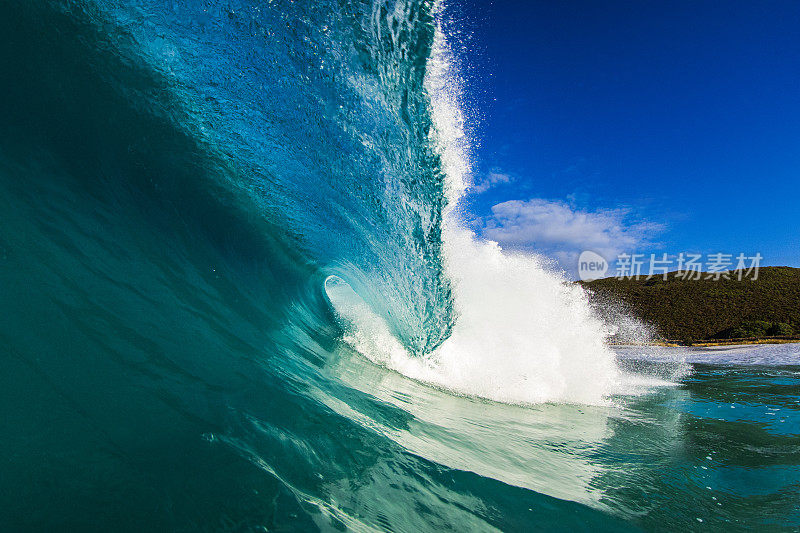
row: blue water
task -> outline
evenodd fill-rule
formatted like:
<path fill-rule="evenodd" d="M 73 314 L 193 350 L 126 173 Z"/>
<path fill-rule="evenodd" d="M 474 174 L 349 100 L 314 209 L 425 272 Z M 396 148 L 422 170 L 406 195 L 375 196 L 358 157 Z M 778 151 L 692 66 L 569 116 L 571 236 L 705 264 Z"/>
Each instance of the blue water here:
<path fill-rule="evenodd" d="M 459 319 L 442 249 L 448 193 L 441 152 L 432 141 L 433 113 L 425 82 L 440 13 L 428 2 L 260 2 L 44 1 L 0 4 L 0 285 L 0 530 L 224 531 L 632 530 L 723 529 L 797 530 L 800 525 L 800 359 L 793 347 L 724 355 L 628 350 L 619 360 L 639 378 L 598 405 L 555 403 L 514 406 L 431 386 L 375 364 L 353 348 L 324 288 L 332 275 L 352 288 L 410 355 L 424 358 L 447 340 Z"/>

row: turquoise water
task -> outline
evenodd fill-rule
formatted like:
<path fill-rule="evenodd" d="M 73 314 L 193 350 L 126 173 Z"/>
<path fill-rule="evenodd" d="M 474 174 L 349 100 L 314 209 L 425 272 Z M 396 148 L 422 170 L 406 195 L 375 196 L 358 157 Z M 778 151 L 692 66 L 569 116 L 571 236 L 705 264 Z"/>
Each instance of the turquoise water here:
<path fill-rule="evenodd" d="M 537 302 L 514 303 L 505 292 L 496 300 L 467 291 L 472 274 L 447 247 L 447 161 L 431 138 L 436 117 L 428 80 L 439 14 L 429 2 L 150 2 L 0 2 L 0 54 L 6 75 L 0 83 L 0 343 L 0 530 L 260 531 L 594 530 L 797 530 L 800 526 L 800 355 L 794 345 L 707 353 L 628 349 L 593 375 L 624 376 L 597 401 L 562 402 L 596 386 L 591 376 L 569 380 L 554 369 L 590 365 L 608 355 L 595 345 L 591 318 L 554 332 L 546 309 L 532 316 L 549 325 L 529 338 L 513 317 Z M 395 342 L 388 361 L 363 348 L 371 330 L 349 330 L 347 307 L 331 296 L 330 280 L 340 280 Z M 507 268 L 519 294 L 537 293 L 539 303 L 570 299 L 522 259 Z M 478 356 L 466 351 L 463 323 L 501 315 Z M 466 376 L 413 365 L 438 352 L 476 371 Z M 554 400 L 516 406 L 491 399 L 515 400 L 547 384 Z M 486 252 L 465 243 L 468 257 Z M 580 305 L 563 304 L 580 317 Z"/>

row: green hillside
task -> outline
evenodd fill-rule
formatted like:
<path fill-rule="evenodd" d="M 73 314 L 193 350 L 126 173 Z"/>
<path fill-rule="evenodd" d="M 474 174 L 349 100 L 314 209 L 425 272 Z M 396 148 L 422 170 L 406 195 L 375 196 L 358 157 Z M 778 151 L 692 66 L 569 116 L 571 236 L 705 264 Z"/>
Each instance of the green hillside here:
<path fill-rule="evenodd" d="M 800 334 L 800 269 L 788 267 L 761 267 L 757 280 L 746 279 L 738 281 L 734 272 L 730 280 L 684 280 L 670 273 L 666 281 L 661 277 L 635 280 L 608 278 L 581 283 L 595 294 L 595 298 L 605 300 L 609 298 L 623 302 L 640 318 L 654 325 L 664 339 L 686 342 L 740 338 L 790 337 Z"/>

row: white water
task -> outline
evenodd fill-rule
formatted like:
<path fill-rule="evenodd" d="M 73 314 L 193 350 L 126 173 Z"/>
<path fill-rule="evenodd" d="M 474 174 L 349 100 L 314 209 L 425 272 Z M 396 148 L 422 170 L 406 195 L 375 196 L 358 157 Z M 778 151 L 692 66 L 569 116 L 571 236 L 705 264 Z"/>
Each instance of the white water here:
<path fill-rule="evenodd" d="M 346 328 L 345 341 L 372 361 L 408 376 L 459 393 L 509 403 L 537 403 L 551 401 L 597 404 L 602 403 L 606 395 L 619 390 L 619 374 L 614 354 L 605 344 L 606 328 L 592 313 L 583 290 L 542 268 L 536 257 L 504 253 L 496 243 L 478 240 L 465 230 L 449 232 L 447 244 L 448 273 L 454 284 L 454 301 L 457 318 L 452 334 L 437 350 L 425 357 L 412 356 L 391 333 L 388 324 L 380 317 L 342 280 L 331 276 L 326 283 L 326 292 Z"/>
<path fill-rule="evenodd" d="M 446 211 L 443 236 L 445 269 L 454 286 L 454 308 L 457 318 L 452 334 L 436 351 L 424 357 L 412 356 L 391 333 L 388 325 L 341 279 L 332 276 L 326 283 L 327 294 L 346 329 L 345 341 L 372 361 L 408 376 L 455 392 L 502 402 L 524 404 L 555 402 L 601 404 L 610 393 L 620 392 L 620 375 L 613 352 L 604 343 L 611 330 L 593 314 L 583 289 L 566 281 L 560 274 L 546 270 L 537 256 L 504 252 L 497 243 L 479 239 L 463 227 L 458 216 L 459 199 L 465 194 L 469 166 L 469 143 L 464 133 L 464 117 L 459 96 L 460 82 L 453 72 L 451 58 L 443 33 L 438 30 L 427 73 L 426 87 L 431 99 L 435 138 L 448 180 L 449 205 Z"/>

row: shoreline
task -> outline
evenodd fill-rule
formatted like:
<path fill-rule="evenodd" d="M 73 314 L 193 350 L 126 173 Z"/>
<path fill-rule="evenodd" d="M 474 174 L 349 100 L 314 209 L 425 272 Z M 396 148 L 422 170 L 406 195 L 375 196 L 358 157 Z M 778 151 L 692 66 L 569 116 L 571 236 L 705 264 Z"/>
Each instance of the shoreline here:
<path fill-rule="evenodd" d="M 743 347 L 757 345 L 783 344 L 800 343 L 800 339 L 756 339 L 750 340 L 736 339 L 728 341 L 721 340 L 717 341 L 716 340 L 700 341 L 687 344 L 672 341 L 668 341 L 645 343 L 608 343 L 609 346 L 616 347 L 654 346 L 667 347 L 700 348 L 716 348 L 725 347 L 730 348 Z"/>

